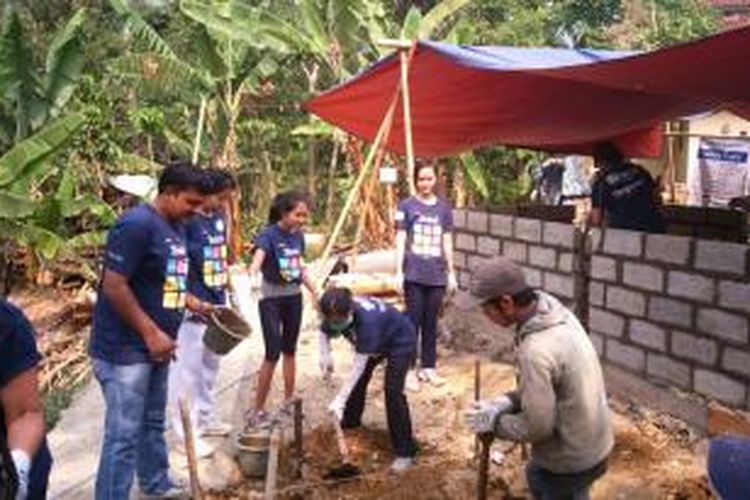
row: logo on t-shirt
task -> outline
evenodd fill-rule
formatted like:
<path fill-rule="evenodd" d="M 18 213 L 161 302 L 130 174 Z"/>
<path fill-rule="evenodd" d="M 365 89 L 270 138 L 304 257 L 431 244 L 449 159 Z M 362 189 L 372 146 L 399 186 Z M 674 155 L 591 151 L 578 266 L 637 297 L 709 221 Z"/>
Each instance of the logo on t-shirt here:
<path fill-rule="evenodd" d="M 423 257 L 440 257 L 442 253 L 443 228 L 439 216 L 419 214 L 414 222 L 412 230 L 412 239 L 411 252 L 416 255 Z"/>
<path fill-rule="evenodd" d="M 186 248 L 183 243 L 175 243 L 171 238 L 167 238 L 165 242 L 168 249 L 168 253 L 164 285 L 163 288 L 163 302 L 162 304 L 165 309 L 184 309 L 186 300 L 188 273 L 188 260 Z"/>
<path fill-rule="evenodd" d="M 207 244 L 203 246 L 203 279 L 206 286 L 212 288 L 224 288 L 227 284 L 227 247 L 225 238 L 223 234 L 207 235 Z"/>
<path fill-rule="evenodd" d="M 284 245 L 280 244 L 278 248 L 278 265 L 280 275 L 283 281 L 291 283 L 300 281 L 302 273 L 302 258 L 300 250 L 297 248 L 291 248 Z"/>

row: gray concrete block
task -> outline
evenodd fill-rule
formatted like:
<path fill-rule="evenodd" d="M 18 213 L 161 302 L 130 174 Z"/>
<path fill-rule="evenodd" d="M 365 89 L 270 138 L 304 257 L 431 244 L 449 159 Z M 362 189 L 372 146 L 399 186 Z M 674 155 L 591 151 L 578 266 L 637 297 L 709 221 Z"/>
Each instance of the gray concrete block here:
<path fill-rule="evenodd" d="M 591 269 L 590 273 L 592 278 L 605 281 L 617 282 L 617 262 L 615 259 L 598 255 L 594 255 L 591 259 Z"/>
<path fill-rule="evenodd" d="M 604 357 L 605 340 L 603 336 L 599 334 L 595 333 L 590 333 L 589 338 L 591 342 L 599 357 L 602 358 Z"/>
<path fill-rule="evenodd" d="M 746 389 L 745 385 L 723 374 L 708 370 L 700 369 L 696 369 L 694 373 L 694 390 L 699 393 L 732 406 L 740 406 L 745 404 Z"/>
<path fill-rule="evenodd" d="M 611 312 L 595 307 L 591 307 L 589 311 L 589 328 L 593 331 L 601 333 L 609 337 L 613 337 L 617 338 L 622 337 L 625 329 L 625 319 L 621 316 Z"/>
<path fill-rule="evenodd" d="M 561 272 L 565 273 L 569 273 L 573 272 L 573 254 L 569 252 L 561 252 L 558 258 L 558 262 L 557 269 Z"/>
<path fill-rule="evenodd" d="M 543 240 L 545 244 L 557 246 L 569 249 L 572 249 L 574 245 L 575 235 L 575 227 L 571 224 L 552 222 L 543 222 Z"/>
<path fill-rule="evenodd" d="M 750 315 L 750 283 L 745 283 L 733 281 L 721 281 L 719 284 L 719 304 L 724 307 L 744 312 Z"/>
<path fill-rule="evenodd" d="M 622 343 L 617 340 L 609 337 L 606 341 L 606 358 L 610 361 L 621 366 L 637 372 L 643 372 L 645 369 L 646 358 L 645 353 L 642 349 Z"/>
<path fill-rule="evenodd" d="M 502 255 L 518 263 L 526 263 L 528 250 L 527 249 L 527 245 L 524 243 L 515 242 L 511 241 L 504 241 L 502 245 Z"/>
<path fill-rule="evenodd" d="M 692 311 L 694 307 L 689 303 L 660 296 L 650 296 L 648 307 L 648 318 L 660 322 L 683 327 L 688 328 L 692 327 Z"/>
<path fill-rule="evenodd" d="M 748 344 L 748 322 L 747 318 L 739 315 L 728 313 L 718 309 L 702 308 L 698 310 L 697 321 L 697 326 L 698 330 L 717 338 L 740 344 Z"/>
<path fill-rule="evenodd" d="M 632 342 L 658 351 L 663 352 L 667 350 L 667 334 L 665 330 L 654 324 L 640 320 L 634 319 L 630 321 L 629 330 L 629 337 Z"/>
<path fill-rule="evenodd" d="M 696 246 L 695 261 L 694 265 L 696 269 L 714 271 L 742 276 L 746 274 L 746 264 L 748 252 L 748 245 L 746 244 L 716 241 L 706 240 L 696 240 Z"/>
<path fill-rule="evenodd" d="M 676 271 L 670 271 L 668 274 L 668 294 L 675 297 L 681 297 L 709 303 L 713 301 L 716 293 L 716 285 L 714 280 L 699 274 Z"/>
<path fill-rule="evenodd" d="M 513 217 L 508 215 L 490 214 L 490 234 L 494 236 L 509 237 L 513 237 Z"/>
<path fill-rule="evenodd" d="M 718 356 L 718 345 L 715 341 L 703 336 L 699 336 L 677 331 L 671 331 L 671 350 L 673 355 L 700 363 L 707 366 L 711 366 L 716 363 Z"/>
<path fill-rule="evenodd" d="M 669 357 L 652 353 L 647 353 L 647 374 L 655 379 L 667 382 L 683 389 L 691 389 L 691 372 L 690 365 L 670 359 Z"/>
<path fill-rule="evenodd" d="M 455 209 L 452 211 L 453 217 L 453 221 L 454 229 L 463 229 L 466 227 L 467 219 L 467 215 L 466 210 L 462 209 Z"/>
<path fill-rule="evenodd" d="M 467 269 L 467 254 L 461 251 L 454 250 L 453 255 L 453 261 L 455 269 Z"/>
<path fill-rule="evenodd" d="M 555 269 L 557 264 L 557 251 L 551 248 L 534 245 L 529 245 L 529 251 L 528 260 L 529 264 L 547 269 Z"/>
<path fill-rule="evenodd" d="M 623 282 L 635 288 L 659 292 L 664 290 L 664 272 L 660 269 L 654 266 L 647 265 L 630 262 L 623 263 Z"/>
<path fill-rule="evenodd" d="M 643 317 L 646 312 L 646 297 L 644 293 L 628 290 L 617 286 L 607 285 L 606 294 L 606 301 L 607 309 L 620 312 L 630 316 Z"/>
<path fill-rule="evenodd" d="M 544 281 L 543 286 L 546 291 L 561 298 L 573 298 L 575 295 L 575 284 L 572 276 L 567 276 L 556 273 L 545 271 L 544 274 Z"/>
<path fill-rule="evenodd" d="M 470 234 L 464 233 L 456 233 L 455 236 L 454 245 L 457 250 L 462 250 L 472 252 L 476 252 L 476 237 Z"/>
<path fill-rule="evenodd" d="M 743 350 L 736 349 L 731 347 L 726 347 L 723 353 L 722 360 L 722 367 L 726 370 L 745 377 L 750 378 L 750 353 L 747 349 Z"/>
<path fill-rule="evenodd" d="M 474 211 L 469 211 L 467 214 L 467 230 L 477 233 L 488 233 L 488 223 L 489 217 L 486 212 Z"/>
<path fill-rule="evenodd" d="M 673 264 L 687 265 L 690 257 L 690 249 L 691 239 L 687 237 L 658 234 L 648 234 L 646 237 L 646 256 L 648 260 L 653 261 L 667 262 Z"/>
<path fill-rule="evenodd" d="M 472 254 L 467 256 L 467 267 L 469 271 L 473 273 L 481 262 L 486 258 L 479 255 Z"/>
<path fill-rule="evenodd" d="M 541 242 L 542 225 L 540 220 L 523 218 L 515 218 L 515 237 L 520 240 L 535 243 Z"/>
<path fill-rule="evenodd" d="M 603 306 L 605 298 L 605 285 L 600 282 L 591 281 L 589 285 L 589 304 L 593 306 Z"/>
<path fill-rule="evenodd" d="M 608 254 L 635 257 L 640 257 L 642 252 L 642 247 L 643 233 L 639 232 L 619 229 L 613 229 L 609 228 L 604 230 L 604 238 L 603 251 Z"/>
<path fill-rule="evenodd" d="M 491 237 L 487 236 L 479 236 L 477 242 L 477 252 L 482 255 L 489 256 L 495 256 L 499 254 L 500 246 L 500 241 L 496 238 Z"/>
<path fill-rule="evenodd" d="M 538 269 L 525 266 L 522 266 L 527 283 L 530 287 L 535 288 L 542 288 L 543 284 L 542 275 L 542 271 Z"/>

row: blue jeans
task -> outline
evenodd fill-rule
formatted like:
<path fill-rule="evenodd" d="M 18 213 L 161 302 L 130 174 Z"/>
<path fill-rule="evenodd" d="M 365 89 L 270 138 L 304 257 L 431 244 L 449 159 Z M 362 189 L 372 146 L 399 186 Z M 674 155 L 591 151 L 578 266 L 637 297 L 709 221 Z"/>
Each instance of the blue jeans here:
<path fill-rule="evenodd" d="M 542 468 L 531 461 L 527 464 L 526 471 L 528 486 L 536 500 L 589 500 L 589 493 L 591 485 L 607 471 L 607 458 L 591 468 L 580 472 L 565 474 L 557 474 Z"/>
<path fill-rule="evenodd" d="M 167 448 L 164 436 L 165 428 L 165 411 L 167 399 L 168 364 L 145 363 L 126 365 L 118 365 L 94 358 L 93 363 L 94 374 L 102 388 L 106 405 L 104 436 L 96 484 L 96 500 L 128 500 L 134 474 L 137 470 L 140 489 L 145 494 L 156 495 L 164 492 L 172 486 L 169 476 L 169 468 Z"/>

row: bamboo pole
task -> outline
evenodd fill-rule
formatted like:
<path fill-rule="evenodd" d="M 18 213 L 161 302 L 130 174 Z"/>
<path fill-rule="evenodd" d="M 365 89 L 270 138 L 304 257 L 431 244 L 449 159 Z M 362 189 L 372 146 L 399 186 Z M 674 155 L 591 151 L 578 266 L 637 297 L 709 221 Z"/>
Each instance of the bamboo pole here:
<path fill-rule="evenodd" d="M 191 494 L 191 498 L 195 500 L 201 500 L 204 498 L 199 478 L 193 431 L 187 400 L 184 398 L 180 398 L 179 405 L 179 409 L 183 428 L 185 452 L 187 457 Z"/>
<path fill-rule="evenodd" d="M 414 49 L 408 53 L 404 50 L 400 50 L 399 54 L 401 65 L 401 87 L 404 127 L 406 156 L 407 160 L 407 172 L 409 192 L 412 197 L 415 193 L 414 176 L 415 168 L 415 164 L 413 144 L 412 121 L 408 73 L 410 64 L 409 63 Z"/>
<path fill-rule="evenodd" d="M 206 96 L 202 96 L 199 110 L 199 114 L 197 127 L 196 134 L 194 142 L 192 158 L 192 162 L 194 165 L 198 162 L 200 147 L 204 125 L 207 102 Z"/>

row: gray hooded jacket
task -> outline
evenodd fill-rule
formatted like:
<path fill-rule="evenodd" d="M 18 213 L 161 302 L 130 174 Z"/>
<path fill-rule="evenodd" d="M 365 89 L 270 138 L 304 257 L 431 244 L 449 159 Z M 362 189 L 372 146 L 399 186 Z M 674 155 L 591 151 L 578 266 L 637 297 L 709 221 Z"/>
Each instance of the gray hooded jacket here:
<path fill-rule="evenodd" d="M 501 415 L 496 424 L 495 433 L 502 439 L 531 442 L 532 446 L 532 461 L 539 466 L 554 473 L 568 473 L 581 472 L 594 466 L 608 456 L 613 446 L 613 433 L 602 373 L 597 354 L 584 329 L 576 317 L 555 298 L 543 292 L 537 292 L 538 299 L 537 310 L 529 320 L 519 327 L 517 334 L 518 346 L 520 413 Z"/>

